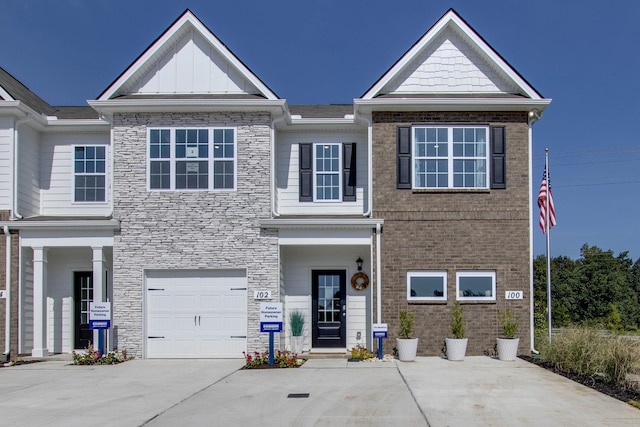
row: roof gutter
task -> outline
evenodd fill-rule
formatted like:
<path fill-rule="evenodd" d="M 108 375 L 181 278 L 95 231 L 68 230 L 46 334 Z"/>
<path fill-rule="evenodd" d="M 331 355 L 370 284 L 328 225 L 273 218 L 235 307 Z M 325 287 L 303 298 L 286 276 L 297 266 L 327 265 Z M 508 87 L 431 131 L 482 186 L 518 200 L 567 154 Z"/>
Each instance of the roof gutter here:
<path fill-rule="evenodd" d="M 390 110 L 395 111 L 423 111 L 427 109 L 430 111 L 518 111 L 527 112 L 534 110 L 541 112 L 550 104 L 551 99 L 503 98 L 470 98 L 466 97 L 454 98 L 385 98 L 363 99 L 354 99 L 354 104 L 357 110 L 361 112 L 366 112 Z"/>

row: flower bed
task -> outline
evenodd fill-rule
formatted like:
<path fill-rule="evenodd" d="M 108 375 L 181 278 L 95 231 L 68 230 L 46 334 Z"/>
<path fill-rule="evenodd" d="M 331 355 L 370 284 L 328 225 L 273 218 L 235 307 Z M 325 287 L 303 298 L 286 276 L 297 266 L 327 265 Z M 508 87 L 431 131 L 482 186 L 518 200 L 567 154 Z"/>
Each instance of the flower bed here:
<path fill-rule="evenodd" d="M 269 365 L 269 353 L 267 349 L 263 352 L 255 351 L 253 354 L 243 353 L 245 360 L 245 365 L 242 369 L 261 369 L 284 368 L 298 368 L 306 361 L 303 359 L 299 359 L 297 354 L 287 351 L 277 350 L 274 356 L 274 365 Z"/>
<path fill-rule="evenodd" d="M 74 365 L 112 365 L 121 363 L 133 359 L 133 356 L 128 356 L 126 350 L 118 351 L 120 350 L 114 350 L 110 351 L 105 354 L 101 354 L 90 342 L 89 345 L 84 351 L 80 352 L 73 351 L 72 353 Z"/>

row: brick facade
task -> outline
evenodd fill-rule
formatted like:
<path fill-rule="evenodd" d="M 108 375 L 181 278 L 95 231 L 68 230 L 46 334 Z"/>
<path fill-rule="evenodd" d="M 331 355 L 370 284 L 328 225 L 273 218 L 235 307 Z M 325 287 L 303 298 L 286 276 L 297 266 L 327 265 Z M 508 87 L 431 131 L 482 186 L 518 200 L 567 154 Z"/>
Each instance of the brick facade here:
<path fill-rule="evenodd" d="M 13 359 L 18 355 L 18 312 L 19 294 L 18 290 L 19 282 L 19 234 L 17 230 L 10 230 L 11 238 L 11 296 L 10 300 L 11 308 L 11 318 L 10 323 L 11 327 L 10 346 L 10 358 Z M 0 246 L 0 289 L 7 290 L 6 277 L 6 240 L 3 231 Z M 0 344 L 1 352 L 5 352 L 6 329 L 6 313 L 7 299 L 0 299 Z M 7 221 L 10 217 L 10 211 L 0 211 L 0 221 Z"/>
<path fill-rule="evenodd" d="M 265 113 L 187 113 L 159 114 L 118 115 L 114 116 L 114 218 L 121 220 L 121 226 L 114 239 L 114 299 L 113 310 L 115 345 L 141 358 L 144 343 L 143 330 L 143 281 L 144 269 L 246 269 L 249 295 L 253 296 L 253 289 L 268 289 L 278 298 L 278 243 L 276 230 L 260 230 L 259 219 L 270 217 L 270 116 Z M 237 131 L 237 190 L 232 192 L 190 191 L 147 191 L 147 128 L 168 126 L 183 127 L 235 127 Z M 259 304 L 250 297 L 248 303 L 248 350 L 254 350 L 268 346 L 268 335 L 259 333 Z"/>
<path fill-rule="evenodd" d="M 416 312 L 415 334 L 419 339 L 418 355 L 440 355 L 445 336 L 450 336 L 449 328 L 451 309 L 456 300 L 456 272 L 466 270 L 488 270 L 496 272 L 496 302 L 463 302 L 467 321 L 468 355 L 479 355 L 493 352 L 496 337 L 500 336 L 501 328 L 497 319 L 497 310 L 503 310 L 508 306 L 519 318 L 520 353 L 530 349 L 529 308 L 529 272 L 530 264 L 529 241 L 528 130 L 527 115 L 523 112 L 375 112 L 373 116 L 373 169 L 374 217 L 385 221 L 381 244 L 382 262 L 382 317 L 389 325 L 390 338 L 395 338 L 399 323 L 398 318 L 400 309 Z M 396 189 L 396 134 L 398 125 L 439 124 L 476 124 L 505 126 L 507 188 L 503 190 L 455 191 L 448 190 L 418 191 Z M 411 270 L 446 270 L 448 274 L 447 302 L 407 302 L 407 272 Z M 524 300 L 505 301 L 505 290 L 524 290 Z"/>

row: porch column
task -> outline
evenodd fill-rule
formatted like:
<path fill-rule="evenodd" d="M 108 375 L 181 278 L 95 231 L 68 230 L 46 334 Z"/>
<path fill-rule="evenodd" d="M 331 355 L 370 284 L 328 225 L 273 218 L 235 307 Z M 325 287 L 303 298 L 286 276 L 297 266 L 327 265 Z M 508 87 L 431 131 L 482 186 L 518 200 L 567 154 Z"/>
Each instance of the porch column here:
<path fill-rule="evenodd" d="M 32 356 L 37 357 L 45 357 L 49 355 L 47 347 L 47 256 L 47 249 L 42 247 L 33 247 L 33 321 L 33 343 Z"/>
<path fill-rule="evenodd" d="M 105 302 L 106 298 L 104 286 L 104 256 L 102 247 L 92 247 L 93 255 L 92 261 L 93 263 L 93 302 Z M 99 333 L 100 334 L 104 332 L 101 330 L 93 330 L 93 338 L 92 342 L 97 346 Z"/>

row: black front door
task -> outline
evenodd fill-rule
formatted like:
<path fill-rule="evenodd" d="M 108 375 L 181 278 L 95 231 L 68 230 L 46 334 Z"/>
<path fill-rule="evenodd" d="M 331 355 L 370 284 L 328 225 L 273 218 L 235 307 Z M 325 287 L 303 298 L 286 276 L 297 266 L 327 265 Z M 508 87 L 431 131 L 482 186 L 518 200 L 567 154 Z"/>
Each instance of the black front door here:
<path fill-rule="evenodd" d="M 87 347 L 93 336 L 92 331 L 89 327 L 89 303 L 93 301 L 93 272 L 74 272 L 74 292 L 75 332 L 74 349 L 83 349 Z"/>
<path fill-rule="evenodd" d="M 313 308 L 312 319 L 312 346 L 320 348 L 346 347 L 346 270 L 313 270 L 312 275 L 312 304 Z"/>

